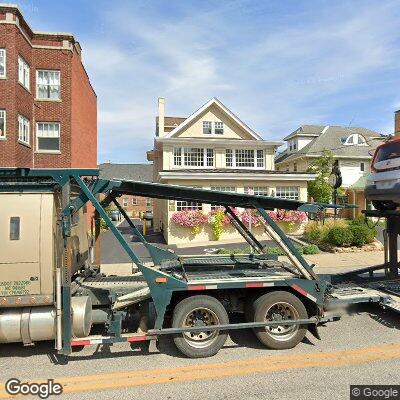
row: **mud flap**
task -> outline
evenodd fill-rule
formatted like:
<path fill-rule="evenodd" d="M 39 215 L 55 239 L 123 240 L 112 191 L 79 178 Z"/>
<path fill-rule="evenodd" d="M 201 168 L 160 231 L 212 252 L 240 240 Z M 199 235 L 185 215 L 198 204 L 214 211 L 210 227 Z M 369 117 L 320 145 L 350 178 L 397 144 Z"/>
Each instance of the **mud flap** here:
<path fill-rule="evenodd" d="M 318 331 L 317 326 L 316 324 L 309 324 L 308 327 L 309 332 L 313 335 L 316 339 L 321 340 L 321 338 Z"/>

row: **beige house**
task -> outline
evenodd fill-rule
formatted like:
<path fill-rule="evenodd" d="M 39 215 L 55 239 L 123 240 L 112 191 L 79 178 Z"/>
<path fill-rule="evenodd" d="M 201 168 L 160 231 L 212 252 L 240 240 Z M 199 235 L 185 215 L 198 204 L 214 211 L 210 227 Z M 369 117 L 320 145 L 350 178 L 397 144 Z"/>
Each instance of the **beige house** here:
<path fill-rule="evenodd" d="M 346 191 L 348 203 L 358 204 L 358 209 L 352 209 L 347 216 L 354 217 L 360 214 L 367 206 L 363 191 L 367 176 L 370 172 L 370 163 L 376 147 L 386 139 L 380 133 L 365 128 L 357 127 L 325 126 L 321 125 L 302 125 L 283 139 L 287 142 L 287 148 L 275 158 L 276 170 L 290 172 L 307 171 L 308 167 L 314 160 L 322 155 L 325 149 L 331 151 L 338 163 L 341 171 L 343 181 L 342 186 Z"/>
<path fill-rule="evenodd" d="M 315 177 L 311 174 L 296 172 L 276 172 L 274 159 L 276 151 L 284 142 L 264 140 L 217 99 L 213 98 L 187 118 L 165 117 L 165 99 L 158 98 L 158 116 L 156 120 L 156 136 L 154 142 L 154 149 L 148 152 L 148 160 L 153 162 L 154 182 L 182 185 L 212 190 L 226 191 L 283 197 L 281 198 L 307 200 L 307 181 Z M 173 223 L 170 219 L 175 212 L 190 209 L 199 209 L 206 215 L 215 208 L 208 204 L 201 204 L 176 201 L 154 200 L 154 225 L 156 230 L 161 230 L 168 244 L 174 244 L 214 240 L 211 226 L 204 224 L 200 233 L 194 236 L 189 229 Z M 231 227 L 227 227 L 221 239 L 239 238 L 239 234 Z"/>

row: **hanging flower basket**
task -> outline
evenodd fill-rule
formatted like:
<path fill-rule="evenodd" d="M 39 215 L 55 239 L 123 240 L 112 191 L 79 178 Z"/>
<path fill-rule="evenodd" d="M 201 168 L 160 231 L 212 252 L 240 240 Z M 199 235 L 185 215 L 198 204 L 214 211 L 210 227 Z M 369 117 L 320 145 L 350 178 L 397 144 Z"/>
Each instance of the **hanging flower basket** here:
<path fill-rule="evenodd" d="M 191 233 L 195 236 L 200 233 L 202 226 L 208 221 L 208 217 L 199 210 L 181 210 L 183 211 L 178 211 L 173 214 L 171 218 L 172 222 L 183 227 L 191 228 Z"/>

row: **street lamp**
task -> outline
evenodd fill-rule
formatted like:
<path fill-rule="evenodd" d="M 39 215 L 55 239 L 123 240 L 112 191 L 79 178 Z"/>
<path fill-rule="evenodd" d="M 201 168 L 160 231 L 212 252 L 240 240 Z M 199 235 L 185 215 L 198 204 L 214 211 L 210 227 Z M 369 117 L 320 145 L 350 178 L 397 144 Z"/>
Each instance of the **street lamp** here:
<path fill-rule="evenodd" d="M 336 160 L 333 165 L 331 173 L 328 179 L 328 182 L 333 189 L 334 199 L 334 203 L 336 206 L 337 202 L 337 190 L 342 184 L 342 177 L 341 172 L 339 166 L 339 162 L 340 161 Z M 337 215 L 337 208 L 335 208 L 334 211 L 334 216 L 336 219 Z"/>

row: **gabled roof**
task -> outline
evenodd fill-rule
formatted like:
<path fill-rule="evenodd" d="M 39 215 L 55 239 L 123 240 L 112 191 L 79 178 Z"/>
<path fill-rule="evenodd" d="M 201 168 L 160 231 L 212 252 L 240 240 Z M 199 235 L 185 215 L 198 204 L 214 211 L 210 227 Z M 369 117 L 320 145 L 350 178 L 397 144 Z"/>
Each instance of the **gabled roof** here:
<path fill-rule="evenodd" d="M 286 150 L 277 156 L 275 162 L 278 163 L 285 161 L 292 161 L 299 158 L 310 156 L 320 156 L 324 150 L 329 150 L 338 158 L 342 157 L 367 158 L 371 158 L 369 153 L 374 150 L 378 145 L 384 141 L 385 137 L 379 133 L 365 128 L 355 127 L 327 126 L 322 129 L 321 133 L 308 144 L 300 150 L 295 152 L 289 152 Z M 365 139 L 367 144 L 366 146 L 348 145 L 343 145 L 343 138 L 347 138 L 350 134 L 361 134 Z"/>
<path fill-rule="evenodd" d="M 100 178 L 107 179 L 128 180 L 148 182 L 153 182 L 153 164 L 123 164 L 103 163 L 99 165 L 100 175 L 99 173 Z"/>
<path fill-rule="evenodd" d="M 214 105 L 218 107 L 233 120 L 244 130 L 252 136 L 255 140 L 264 140 L 250 128 L 222 103 L 216 98 L 214 97 L 211 99 L 196 111 L 192 114 L 184 121 L 174 129 L 165 136 L 165 138 L 172 138 L 177 134 L 185 129 L 188 125 L 209 108 Z"/>

